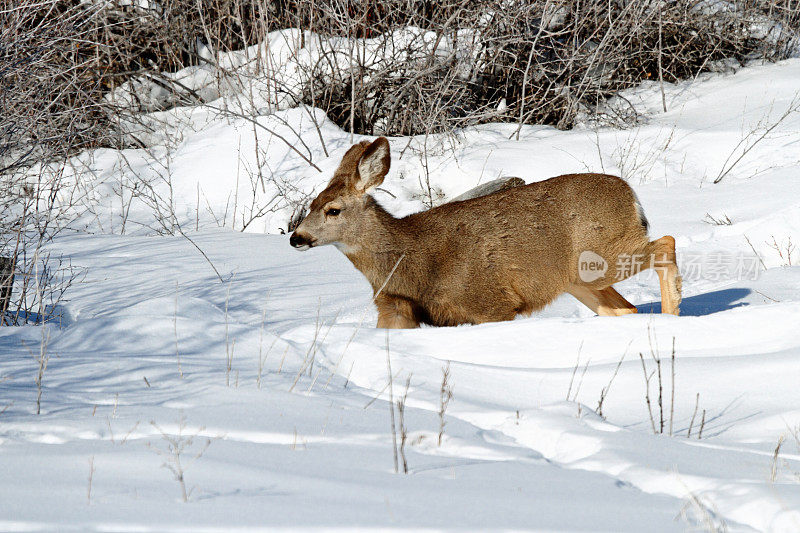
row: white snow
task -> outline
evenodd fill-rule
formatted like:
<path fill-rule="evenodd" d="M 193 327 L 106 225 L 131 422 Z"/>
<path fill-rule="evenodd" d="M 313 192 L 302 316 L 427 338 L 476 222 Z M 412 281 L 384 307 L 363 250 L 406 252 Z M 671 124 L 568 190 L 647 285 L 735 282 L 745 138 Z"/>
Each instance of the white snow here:
<path fill-rule="evenodd" d="M 620 174 L 636 189 L 650 222 L 652 236 L 675 235 L 685 278 L 682 317 L 660 316 L 656 278 L 646 273 L 618 285 L 619 291 L 639 307 L 639 315 L 601 319 L 566 295 L 537 315 L 503 323 L 397 331 L 378 331 L 368 283 L 333 246 L 296 253 L 281 234 L 292 214 L 292 203 L 320 192 L 352 140 L 319 111 L 290 105 L 271 114 L 266 108 L 254 119 L 289 142 L 241 117 L 217 112 L 237 89 L 212 105 L 170 109 L 145 117 L 164 129 L 148 138 L 152 150 L 98 150 L 76 157 L 73 173 L 90 191 L 78 224 L 49 246 L 86 272 L 68 291 L 60 326 L 0 328 L 0 415 L 0 530 L 231 531 L 265 529 L 476 529 L 670 531 L 727 526 L 730 531 L 796 531 L 800 529 L 800 445 L 790 433 L 800 427 L 800 266 L 800 250 L 787 251 L 788 240 L 800 241 L 800 58 L 665 87 L 668 112 L 662 112 L 660 86 L 650 83 L 624 95 L 644 118 L 632 129 L 523 127 L 516 141 L 514 125 L 489 124 L 447 137 L 391 139 L 393 167 L 376 198 L 398 216 L 426 207 L 426 165 L 436 204 L 497 176 L 519 176 L 530 182 L 564 173 L 589 170 Z M 387 342 L 396 399 L 410 374 L 407 417 L 409 475 L 393 473 L 387 381 Z M 661 356 L 665 435 L 652 434 L 640 352 L 649 373 L 656 370 L 652 352 Z M 162 464 L 170 436 L 194 437 L 182 456 L 190 503 L 182 504 L 179 484 Z M 439 388 L 448 361 L 454 398 L 447 409 L 444 441 L 437 447 Z M 35 357 L 47 332 L 50 361 L 43 378 L 42 414 L 36 415 Z M 216 269 L 182 236 L 158 236 L 178 222 Z M 649 378 L 651 407 L 659 426 L 657 374 Z M 670 416 L 672 395 L 671 360 L 675 346 L 674 417 Z M 787 436 L 776 462 L 772 459 L 781 435 Z M 594 412 L 604 389 L 603 418 Z M 154 197 L 173 205 L 157 212 Z M 688 439 L 698 393 L 699 407 Z"/>

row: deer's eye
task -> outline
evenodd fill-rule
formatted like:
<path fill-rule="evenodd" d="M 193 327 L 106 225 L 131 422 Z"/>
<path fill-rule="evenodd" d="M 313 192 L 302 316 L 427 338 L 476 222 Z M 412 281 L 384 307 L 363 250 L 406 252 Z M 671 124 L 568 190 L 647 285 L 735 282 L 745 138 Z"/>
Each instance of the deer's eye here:
<path fill-rule="evenodd" d="M 327 216 L 338 216 L 340 213 L 340 209 L 336 208 L 331 208 L 327 210 L 326 209 L 325 214 Z"/>

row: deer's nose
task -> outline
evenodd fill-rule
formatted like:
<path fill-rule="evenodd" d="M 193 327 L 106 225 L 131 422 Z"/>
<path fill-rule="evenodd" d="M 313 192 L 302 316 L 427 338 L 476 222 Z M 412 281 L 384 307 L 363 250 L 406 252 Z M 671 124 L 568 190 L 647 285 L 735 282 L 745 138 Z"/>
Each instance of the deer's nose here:
<path fill-rule="evenodd" d="M 305 237 L 300 235 L 295 231 L 291 236 L 289 241 L 291 246 L 297 248 L 310 245 L 310 241 Z"/>

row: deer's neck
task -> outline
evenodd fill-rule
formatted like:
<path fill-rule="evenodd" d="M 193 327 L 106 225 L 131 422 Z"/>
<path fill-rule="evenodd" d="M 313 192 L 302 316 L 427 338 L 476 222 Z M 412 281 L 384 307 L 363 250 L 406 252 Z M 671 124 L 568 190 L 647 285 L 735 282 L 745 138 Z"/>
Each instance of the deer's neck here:
<path fill-rule="evenodd" d="M 364 228 L 357 242 L 343 251 L 356 268 L 363 273 L 372 286 L 374 293 L 381 292 L 413 297 L 417 283 L 412 274 L 417 270 L 414 264 L 417 257 L 413 250 L 417 241 L 413 228 L 400 219 L 394 218 L 370 197 L 366 212 L 366 218 Z"/>

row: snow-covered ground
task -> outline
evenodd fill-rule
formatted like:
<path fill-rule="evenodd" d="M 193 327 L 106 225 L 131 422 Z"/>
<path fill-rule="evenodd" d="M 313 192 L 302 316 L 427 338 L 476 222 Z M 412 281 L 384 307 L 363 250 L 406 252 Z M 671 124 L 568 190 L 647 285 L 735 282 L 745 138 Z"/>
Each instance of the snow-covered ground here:
<path fill-rule="evenodd" d="M 800 444 L 791 433 L 800 427 L 800 266 L 800 251 L 790 249 L 800 238 L 800 58 L 665 87 L 668 112 L 663 112 L 659 85 L 645 85 L 625 95 L 643 117 L 630 129 L 523 127 L 517 141 L 513 125 L 487 125 L 442 138 L 392 139 L 393 167 L 376 198 L 397 216 L 425 208 L 498 176 L 519 176 L 530 182 L 573 171 L 602 171 L 625 176 L 642 200 L 654 236 L 675 235 L 685 280 L 682 316 L 660 316 L 655 276 L 643 274 L 617 286 L 641 313 L 619 318 L 599 318 L 567 295 L 537 315 L 503 323 L 386 332 L 376 329 L 369 285 L 333 246 L 298 254 L 279 233 L 292 216 L 292 202 L 320 191 L 352 140 L 316 110 L 294 107 L 249 119 L 221 113 L 226 97 L 208 107 L 181 108 L 150 115 L 173 137 L 169 145 L 146 150 L 98 150 L 76 159 L 75 171 L 89 192 L 77 232 L 62 235 L 49 247 L 83 270 L 61 307 L 61 325 L 0 328 L 0 439 L 0 530 L 222 531 L 287 528 L 366 529 L 393 528 L 648 531 L 727 528 L 732 531 L 800 531 Z M 406 414 L 408 474 L 394 474 L 386 354 L 391 360 L 394 399 L 403 394 L 409 377 Z M 454 396 L 446 410 L 443 442 L 438 446 L 440 388 L 447 363 Z M 50 359 L 43 376 L 41 414 L 36 416 L 38 356 L 44 338 Z M 178 445 L 189 502 L 182 503 L 181 485 L 165 465 L 176 467 L 169 440 Z M 146 195 L 130 197 L 137 178 L 164 202 L 157 211 Z M 661 357 L 664 434 L 652 434 L 660 423 L 659 384 L 654 357 Z M 177 222 L 208 259 L 186 237 L 154 235 Z M 646 376 L 654 422 L 648 413 Z"/>

